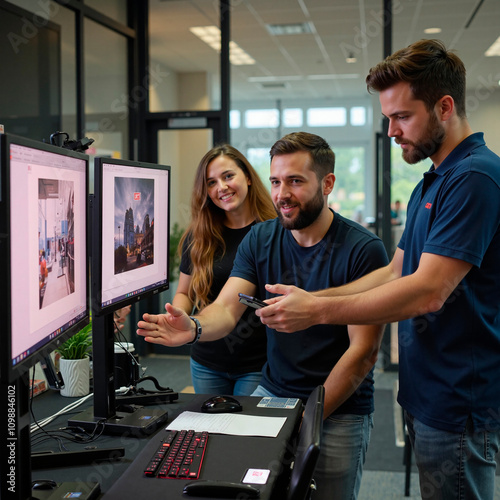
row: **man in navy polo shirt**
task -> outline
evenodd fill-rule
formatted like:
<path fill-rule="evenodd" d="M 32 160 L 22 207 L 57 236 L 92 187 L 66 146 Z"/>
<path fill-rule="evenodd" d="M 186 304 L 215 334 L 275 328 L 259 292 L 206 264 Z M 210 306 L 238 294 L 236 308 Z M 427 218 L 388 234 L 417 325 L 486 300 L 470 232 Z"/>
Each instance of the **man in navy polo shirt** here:
<path fill-rule="evenodd" d="M 295 288 L 282 285 L 268 286 L 266 291 L 282 295 L 269 301 L 270 305 L 257 313 L 267 326 L 283 332 L 302 330 L 313 324 L 389 323 L 399 321 L 400 384 L 398 400 L 403 407 L 419 470 L 421 494 L 425 499 L 493 499 L 495 486 L 495 455 L 499 450 L 500 432 L 500 158 L 485 146 L 482 133 L 472 133 L 465 112 L 465 69 L 461 60 L 436 40 L 421 40 L 393 54 L 370 70 L 367 80 L 368 89 L 379 92 L 382 113 L 389 119 L 389 135 L 401 146 L 403 158 L 411 165 L 429 157 L 434 163 L 411 195 L 405 230 L 391 263 L 351 284 L 312 295 Z"/>

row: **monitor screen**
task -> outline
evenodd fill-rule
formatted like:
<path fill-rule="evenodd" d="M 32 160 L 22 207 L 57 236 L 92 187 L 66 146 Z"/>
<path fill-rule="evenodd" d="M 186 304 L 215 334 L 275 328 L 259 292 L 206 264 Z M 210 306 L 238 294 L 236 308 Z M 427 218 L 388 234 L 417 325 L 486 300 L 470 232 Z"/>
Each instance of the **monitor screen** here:
<path fill-rule="evenodd" d="M 3 318 L 8 320 L 8 362 L 2 361 L 2 375 L 12 379 L 50 353 L 59 344 L 88 323 L 89 317 L 87 240 L 87 213 L 88 156 L 12 135 L 1 135 L 1 191 L 0 216 L 2 228 L 1 259 L 3 263 L 2 296 L 7 298 Z"/>
<path fill-rule="evenodd" d="M 92 258 L 91 262 L 93 307 L 96 314 L 112 311 L 167 289 L 169 284 L 170 167 L 140 162 L 97 157 L 94 161 L 94 184 L 92 238 Z"/>

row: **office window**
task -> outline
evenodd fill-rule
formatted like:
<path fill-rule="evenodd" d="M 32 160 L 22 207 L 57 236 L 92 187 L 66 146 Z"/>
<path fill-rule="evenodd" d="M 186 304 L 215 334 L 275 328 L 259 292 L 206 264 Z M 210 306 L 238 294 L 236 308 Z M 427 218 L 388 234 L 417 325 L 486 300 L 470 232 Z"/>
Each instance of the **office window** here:
<path fill-rule="evenodd" d="M 365 204 L 365 192 L 366 188 L 365 175 L 365 148 L 361 146 L 347 147 L 332 145 L 336 157 L 335 166 L 336 181 L 333 192 L 329 196 L 329 205 L 336 211 L 342 215 L 353 220 L 360 223 L 364 222 L 366 209 Z"/>
<path fill-rule="evenodd" d="M 241 124 L 241 114 L 239 110 L 231 110 L 230 113 L 229 117 L 230 123 L 230 128 L 232 129 L 236 129 L 240 128 Z"/>
<path fill-rule="evenodd" d="M 4 125 L 6 131 L 34 139 L 48 141 L 51 134 L 59 130 L 67 132 L 71 138 L 75 138 L 76 92 L 75 79 L 74 14 L 64 7 L 46 2 L 45 9 L 34 2 L 14 2 L 1 2 L 0 9 L 0 59 L 2 63 L 2 75 L 0 79 L 0 123 Z M 11 4 L 17 4 L 21 11 Z"/>
<path fill-rule="evenodd" d="M 245 126 L 248 128 L 274 128 L 278 127 L 279 123 L 279 113 L 277 109 L 258 109 L 254 110 L 247 110 L 245 113 Z"/>
<path fill-rule="evenodd" d="M 303 123 L 303 110 L 299 108 L 289 108 L 283 110 L 283 125 L 286 127 L 302 127 Z"/>
<path fill-rule="evenodd" d="M 307 125 L 311 127 L 343 126 L 345 126 L 347 122 L 346 108 L 342 107 L 326 107 L 322 108 L 310 108 L 307 112 Z"/>
<path fill-rule="evenodd" d="M 263 182 L 265 187 L 270 191 L 270 183 L 269 179 L 270 173 L 270 163 L 269 148 L 248 148 L 246 152 L 246 156 L 248 160 L 257 172 L 259 176 Z"/>
<path fill-rule="evenodd" d="M 101 26 L 93 21 L 85 18 L 84 22 L 85 50 L 85 105 L 86 133 L 96 141 L 92 146 L 97 154 L 108 154 L 112 156 L 124 158 L 128 157 L 128 120 L 130 108 L 145 97 L 147 89 L 140 87 L 135 87 L 129 95 L 127 84 L 127 41 L 125 37 Z"/>
<path fill-rule="evenodd" d="M 352 126 L 364 126 L 366 123 L 366 108 L 361 106 L 356 106 L 358 107 L 352 107 L 350 110 L 350 122 Z"/>
<path fill-rule="evenodd" d="M 399 200 L 401 203 L 403 218 L 406 213 L 406 207 L 412 192 L 415 187 L 422 178 L 424 172 L 430 168 L 431 160 L 427 159 L 414 165 L 410 165 L 403 160 L 401 153 L 401 146 L 397 145 L 393 138 L 391 141 L 391 201 Z"/>
<path fill-rule="evenodd" d="M 85 4 L 94 9 L 111 18 L 127 26 L 127 3 L 122 0 L 107 0 L 104 2 L 101 0 L 85 0 Z"/>

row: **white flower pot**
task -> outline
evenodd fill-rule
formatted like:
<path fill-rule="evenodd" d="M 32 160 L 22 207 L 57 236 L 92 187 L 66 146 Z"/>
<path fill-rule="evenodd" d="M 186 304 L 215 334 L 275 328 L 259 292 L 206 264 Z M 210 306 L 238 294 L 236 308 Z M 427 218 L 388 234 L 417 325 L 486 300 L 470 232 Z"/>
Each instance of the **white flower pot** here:
<path fill-rule="evenodd" d="M 60 395 L 67 397 L 80 397 L 89 394 L 90 388 L 90 362 L 88 357 L 83 359 L 71 360 L 60 358 L 60 371 L 64 382 L 64 386 L 60 391 Z"/>

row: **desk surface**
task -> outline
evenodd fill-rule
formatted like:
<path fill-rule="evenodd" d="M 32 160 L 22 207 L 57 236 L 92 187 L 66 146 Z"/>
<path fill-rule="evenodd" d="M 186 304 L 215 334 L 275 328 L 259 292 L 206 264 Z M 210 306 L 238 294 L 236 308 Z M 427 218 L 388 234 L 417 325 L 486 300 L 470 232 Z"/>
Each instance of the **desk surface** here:
<path fill-rule="evenodd" d="M 150 498 L 188 498 L 182 495 L 183 486 L 189 481 L 178 479 L 160 479 L 143 476 L 143 470 L 148 461 L 152 457 L 165 433 L 164 428 L 183 410 L 199 411 L 202 402 L 209 396 L 180 393 L 178 401 L 154 407 L 168 410 L 168 423 L 162 426 L 160 430 L 148 437 L 138 438 L 131 436 L 102 436 L 89 446 L 101 447 L 125 447 L 125 456 L 120 460 L 112 462 L 101 462 L 85 466 L 70 466 L 59 469 L 40 469 L 32 472 L 33 479 L 51 479 L 59 482 L 79 480 L 89 482 L 96 481 L 100 483 L 105 500 L 142 498 L 146 490 Z M 243 406 L 243 414 L 270 416 L 287 416 L 287 421 L 276 438 L 251 437 L 210 434 L 200 479 L 222 480 L 240 482 L 248 468 L 268 469 L 272 472 L 266 485 L 256 485 L 261 491 L 260 499 L 272 498 L 272 489 L 276 486 L 282 467 L 288 468 L 289 463 L 288 444 L 296 431 L 301 415 L 301 408 L 297 406 L 294 410 L 261 408 L 255 406 L 261 398 L 237 397 Z M 46 412 L 59 396 L 54 394 L 50 399 L 40 400 Z M 68 418 L 67 414 L 57 422 L 57 427 L 63 426 Z M 71 444 L 66 447 L 72 450 L 82 449 L 82 445 Z M 32 451 L 40 451 L 44 447 L 36 446 Z M 47 414 L 36 414 L 37 418 L 43 418 Z"/>
<path fill-rule="evenodd" d="M 289 441 L 294 433 L 302 411 L 298 405 L 294 410 L 280 409 L 256 408 L 261 398 L 247 397 L 237 397 L 243 407 L 243 414 L 263 416 L 284 416 L 288 417 L 277 438 L 256 437 L 210 434 L 199 480 L 222 480 L 240 483 L 249 468 L 271 470 L 270 476 L 266 485 L 255 485 L 260 491 L 260 500 L 272 498 L 272 493 L 283 467 L 288 465 L 286 455 Z M 181 494 L 184 487 L 190 481 L 183 479 L 164 479 L 145 477 L 143 471 L 146 465 L 155 452 L 166 431 L 162 430 L 150 440 L 127 471 L 111 488 L 103 497 L 107 500 L 118 498 L 136 499 L 146 491 L 153 498 L 187 498 Z M 184 409 L 194 411 L 198 411 L 207 396 L 197 395 Z"/>

